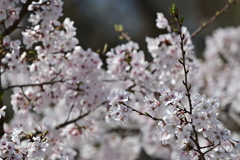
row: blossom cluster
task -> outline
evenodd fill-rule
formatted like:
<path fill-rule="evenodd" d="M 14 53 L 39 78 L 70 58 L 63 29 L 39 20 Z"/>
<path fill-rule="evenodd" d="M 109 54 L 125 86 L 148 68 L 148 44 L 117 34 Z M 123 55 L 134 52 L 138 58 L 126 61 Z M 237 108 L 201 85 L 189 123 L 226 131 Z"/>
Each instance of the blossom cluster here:
<path fill-rule="evenodd" d="M 178 154 L 179 159 L 198 159 L 202 154 L 205 159 L 210 159 L 214 158 L 223 159 L 232 159 L 239 155 L 239 150 L 240 142 L 232 139 L 230 131 L 225 128 L 223 128 L 221 122 L 216 119 L 218 114 L 217 109 L 219 106 L 219 100 L 215 97 L 216 98 L 207 99 L 205 95 L 195 95 L 193 102 L 192 110 L 188 110 L 183 104 L 183 94 L 176 92 L 166 88 L 162 88 L 159 92 L 161 96 L 157 99 L 150 99 L 146 97 L 145 101 L 146 103 L 146 107 L 152 111 L 152 116 L 156 110 L 161 110 L 161 116 L 157 116 L 159 121 L 156 127 L 156 134 L 159 140 L 165 145 L 170 145 Z M 118 91 L 118 90 L 114 92 L 115 96 L 123 93 L 128 94 L 124 91 Z M 109 105 L 113 105 L 114 99 L 109 98 Z M 199 138 L 204 139 L 203 144 L 200 145 L 198 141 Z M 126 110 L 131 110 L 132 108 L 125 104 Z M 119 111 L 119 115 L 124 114 L 124 110 Z M 127 101 L 121 101 L 121 97 L 117 99 L 123 103 Z M 115 119 L 113 120 L 121 121 L 121 119 Z M 128 100 L 129 96 L 124 99 Z M 108 112 L 112 112 L 111 110 Z"/>
<path fill-rule="evenodd" d="M 38 158 L 38 159 L 42 159 L 43 158 L 46 151 L 49 146 L 49 145 L 44 137 L 45 136 L 33 136 L 29 135 L 29 142 L 25 143 L 20 143 L 21 135 L 22 134 L 24 134 L 21 127 L 15 127 L 12 132 L 11 139 L 11 141 L 8 140 L 9 136 L 6 134 L 4 134 L 0 140 L 0 153 L 1 157 L 3 157 L 7 159 L 12 159 L 16 160 L 29 159 L 27 160 Z"/>

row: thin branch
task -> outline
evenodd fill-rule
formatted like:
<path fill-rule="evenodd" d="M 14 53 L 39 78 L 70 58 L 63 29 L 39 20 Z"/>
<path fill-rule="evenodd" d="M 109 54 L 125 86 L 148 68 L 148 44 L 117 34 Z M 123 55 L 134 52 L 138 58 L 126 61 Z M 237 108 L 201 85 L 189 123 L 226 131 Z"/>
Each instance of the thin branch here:
<path fill-rule="evenodd" d="M 212 147 L 215 145 L 213 144 L 211 144 L 206 146 L 200 147 L 202 149 Z"/>
<path fill-rule="evenodd" d="M 59 129 L 64 127 L 72 123 L 74 123 L 79 120 L 83 118 L 91 113 L 91 111 L 86 112 L 88 113 L 82 114 L 81 114 L 76 118 L 69 121 L 67 121 L 63 123 L 56 126 L 55 129 Z M 102 105 L 106 103 L 108 101 L 104 101 L 95 108 L 97 108 Z"/>
<path fill-rule="evenodd" d="M 128 35 L 128 34 L 123 31 L 123 26 L 120 24 L 115 24 L 114 27 L 117 32 L 122 36 L 118 37 L 121 39 L 126 39 L 127 41 L 131 41 L 131 39 Z"/>
<path fill-rule="evenodd" d="M 128 41 L 131 41 L 130 35 L 129 37 L 128 34 L 122 31 L 123 32 L 119 32 L 123 38 L 124 38 Z"/>
<path fill-rule="evenodd" d="M 17 25 L 16 29 L 24 29 L 22 30 L 28 29 L 33 31 L 37 31 L 33 29 L 32 28 L 27 26 L 28 27 L 18 26 Z"/>
<path fill-rule="evenodd" d="M 24 92 L 22 87 L 20 87 L 23 95 L 30 103 L 31 101 L 32 100 L 28 98 Z"/>
<path fill-rule="evenodd" d="M 43 83 L 29 84 L 15 85 L 9 86 L 6 88 L 2 89 L 2 91 L 4 91 L 15 88 L 20 87 L 20 88 L 27 87 L 41 86 L 46 85 L 52 85 L 56 83 L 66 82 L 63 80 L 58 80 L 58 81 L 44 82 Z"/>
<path fill-rule="evenodd" d="M 195 141 L 194 142 L 197 148 L 198 152 L 200 155 L 202 159 L 203 160 L 205 160 L 204 153 L 202 153 L 198 138 L 198 135 L 196 129 L 194 125 L 192 125 L 193 130 L 195 137 Z"/>
<path fill-rule="evenodd" d="M 193 38 L 199 33 L 206 27 L 212 23 L 215 19 L 227 11 L 228 8 L 234 4 L 238 3 L 237 2 L 237 0 L 228 0 L 228 2 L 221 10 L 216 12 L 214 16 L 210 18 L 207 22 L 205 22 L 195 31 L 191 34 L 191 38 Z"/>
<path fill-rule="evenodd" d="M 71 113 L 74 107 L 74 104 L 72 104 L 72 105 L 69 112 L 67 117 L 65 121 L 66 123 L 68 121 Z"/>
<path fill-rule="evenodd" d="M 27 0 L 25 4 L 23 4 L 23 6 L 19 14 L 19 18 L 18 19 L 14 21 L 13 25 L 9 26 L 3 33 L 2 35 L 4 36 L 9 35 L 16 29 L 18 25 L 22 20 L 23 18 L 26 14 L 28 10 L 29 5 L 35 0 Z"/>
<path fill-rule="evenodd" d="M 211 151 L 219 145 L 221 143 L 218 144 L 215 146 L 211 148 L 202 154 L 204 154 L 204 155 L 209 152 Z"/>
<path fill-rule="evenodd" d="M 122 104 L 133 111 L 139 113 L 137 114 L 142 115 L 150 118 L 154 120 L 155 121 L 165 121 L 161 118 L 156 118 L 145 112 L 146 113 L 143 113 L 133 108 L 122 102 L 120 103 Z"/>
<path fill-rule="evenodd" d="M 76 118 L 69 121 L 68 121 L 56 126 L 55 129 L 57 129 L 57 130 L 66 126 L 72 123 L 74 123 L 79 120 L 90 114 L 90 111 L 88 111 L 88 112 L 82 115 L 80 115 Z"/>
<path fill-rule="evenodd" d="M 185 37 L 183 33 L 182 32 L 182 22 L 179 21 L 178 12 L 177 8 L 176 11 L 175 17 L 176 17 L 179 29 L 177 32 L 179 34 L 181 42 L 180 40 L 180 46 L 182 54 L 182 60 L 179 60 L 179 63 L 183 66 L 184 72 L 184 78 L 183 83 L 186 89 L 186 92 L 188 93 L 184 94 L 187 96 L 189 104 L 190 111 L 190 115 L 192 112 L 192 108 L 193 110 L 191 99 L 190 88 L 191 90 L 191 83 L 189 86 L 188 81 L 188 74 L 189 70 L 186 67 L 186 51 L 184 49 L 184 41 Z"/>
<path fill-rule="evenodd" d="M 182 54 L 182 60 L 179 59 L 179 63 L 183 66 L 184 72 L 184 76 L 183 85 L 185 86 L 186 90 L 187 93 L 185 95 L 187 96 L 190 110 L 189 113 L 191 116 L 193 108 L 191 100 L 191 93 L 190 95 L 191 83 L 189 86 L 188 81 L 188 75 L 189 71 L 186 67 L 186 51 L 184 49 L 184 42 L 185 36 L 182 32 L 182 27 L 183 19 L 180 20 L 179 18 L 178 9 L 177 7 L 173 6 L 172 11 L 173 15 L 175 18 L 178 25 L 178 30 L 176 29 L 174 29 L 177 34 L 178 32 L 180 39 L 180 46 Z M 201 159 L 201 160 L 205 160 L 205 158 L 200 146 L 197 132 L 195 127 L 192 123 L 192 128 L 195 136 L 195 140 L 192 136 L 191 138 L 192 140 L 195 144 L 198 152 Z"/>

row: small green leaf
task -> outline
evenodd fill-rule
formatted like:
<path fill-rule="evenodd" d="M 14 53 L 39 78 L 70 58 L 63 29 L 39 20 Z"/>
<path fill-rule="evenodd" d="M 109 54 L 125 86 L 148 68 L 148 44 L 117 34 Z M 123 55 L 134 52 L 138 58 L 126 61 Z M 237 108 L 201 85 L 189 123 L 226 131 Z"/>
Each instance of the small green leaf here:
<path fill-rule="evenodd" d="M 123 26 L 120 24 L 115 24 L 114 27 L 117 32 L 122 32 L 123 30 Z"/>
<path fill-rule="evenodd" d="M 61 30 L 63 28 L 59 26 L 54 29 L 56 30 Z"/>
<path fill-rule="evenodd" d="M 206 25 L 205 21 L 202 25 L 202 27 L 205 27 Z"/>
<path fill-rule="evenodd" d="M 36 52 L 32 50 L 29 50 L 28 53 L 31 54 L 35 54 Z"/>
<path fill-rule="evenodd" d="M 41 141 L 44 142 L 48 141 L 47 140 L 47 138 L 45 138 Z"/>
<path fill-rule="evenodd" d="M 101 52 L 101 49 L 97 49 L 96 52 L 99 53 Z"/>
<path fill-rule="evenodd" d="M 146 115 L 151 117 L 151 115 L 149 113 L 145 112 Z"/>
<path fill-rule="evenodd" d="M 178 29 L 173 28 L 173 32 L 179 32 Z"/>
<path fill-rule="evenodd" d="M 122 40 L 125 38 L 123 36 L 119 36 L 119 39 Z"/>
<path fill-rule="evenodd" d="M 184 21 L 184 17 L 181 17 L 181 18 L 180 22 L 183 23 Z"/>
<path fill-rule="evenodd" d="M 177 12 L 177 9 L 176 4 L 172 4 L 171 10 L 170 8 L 171 14 L 173 14 L 175 17 L 178 13 Z"/>
<path fill-rule="evenodd" d="M 107 50 L 108 46 L 107 42 L 105 45 L 104 43 L 103 52 L 104 54 Z"/>

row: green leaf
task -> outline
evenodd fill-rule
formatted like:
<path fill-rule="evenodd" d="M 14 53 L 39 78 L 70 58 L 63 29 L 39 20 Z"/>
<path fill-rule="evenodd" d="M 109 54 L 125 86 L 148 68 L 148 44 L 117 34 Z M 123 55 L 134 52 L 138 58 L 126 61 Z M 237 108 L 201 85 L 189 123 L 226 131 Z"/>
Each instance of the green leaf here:
<path fill-rule="evenodd" d="M 183 23 L 184 19 L 184 17 L 181 17 L 181 18 L 180 22 Z"/>
<path fill-rule="evenodd" d="M 179 30 L 174 28 L 173 27 L 173 32 L 179 32 Z"/>
<path fill-rule="evenodd" d="M 119 36 L 119 39 L 122 40 L 125 38 L 123 36 Z"/>
<path fill-rule="evenodd" d="M 48 141 L 47 140 L 47 138 L 45 138 L 41 141 L 44 142 Z"/>
<path fill-rule="evenodd" d="M 99 53 L 101 52 L 101 49 L 97 49 L 96 52 Z"/>
<path fill-rule="evenodd" d="M 56 30 L 61 30 L 63 28 L 59 26 L 54 29 Z"/>
<path fill-rule="evenodd" d="M 31 54 L 35 54 L 37 53 L 33 50 L 29 50 L 28 53 Z"/>
<path fill-rule="evenodd" d="M 104 54 L 107 50 L 108 46 L 107 42 L 105 45 L 104 43 L 103 52 Z"/>
<path fill-rule="evenodd" d="M 123 26 L 120 24 L 115 24 L 114 27 L 117 32 L 122 32 L 123 30 Z"/>
<path fill-rule="evenodd" d="M 172 4 L 172 6 L 170 10 L 171 14 L 175 15 L 176 17 L 177 13 L 177 9 L 176 4 Z"/>
<path fill-rule="evenodd" d="M 146 115 L 151 117 L 151 115 L 149 113 L 145 112 Z"/>

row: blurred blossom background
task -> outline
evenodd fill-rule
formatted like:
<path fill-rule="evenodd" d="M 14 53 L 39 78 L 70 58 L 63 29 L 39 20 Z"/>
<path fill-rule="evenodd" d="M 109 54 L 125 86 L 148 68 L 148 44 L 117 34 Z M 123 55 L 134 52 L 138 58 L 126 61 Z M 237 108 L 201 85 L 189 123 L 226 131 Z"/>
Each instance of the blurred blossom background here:
<path fill-rule="evenodd" d="M 94 51 L 96 51 L 103 48 L 104 44 L 107 43 L 111 49 L 112 48 L 119 44 L 127 42 L 126 41 L 118 39 L 119 34 L 114 29 L 114 24 L 122 24 L 125 32 L 127 32 L 133 41 L 139 43 L 141 50 L 144 50 L 145 54 L 148 56 L 145 39 L 146 36 L 153 37 L 157 37 L 160 33 L 164 33 L 166 30 L 160 30 L 156 28 L 155 21 L 157 12 L 163 12 L 166 18 L 171 19 L 169 9 L 174 2 L 179 10 L 179 14 L 185 18 L 184 24 L 192 34 L 202 23 L 204 23 L 209 19 L 227 3 L 227 0 L 210 0 L 206 1 L 200 0 L 130 0 L 63 0 L 64 2 L 63 10 L 64 16 L 61 18 L 68 17 L 74 21 L 74 25 L 77 29 L 77 37 L 79 40 L 79 44 L 85 49 L 90 48 Z M 238 4 L 230 7 L 227 12 L 216 19 L 211 25 L 206 28 L 196 37 L 192 40 L 195 46 L 196 53 L 199 57 L 204 49 L 205 44 L 204 40 L 206 36 L 212 34 L 212 31 L 220 27 L 233 26 L 238 26 L 240 23 L 240 5 Z"/>

